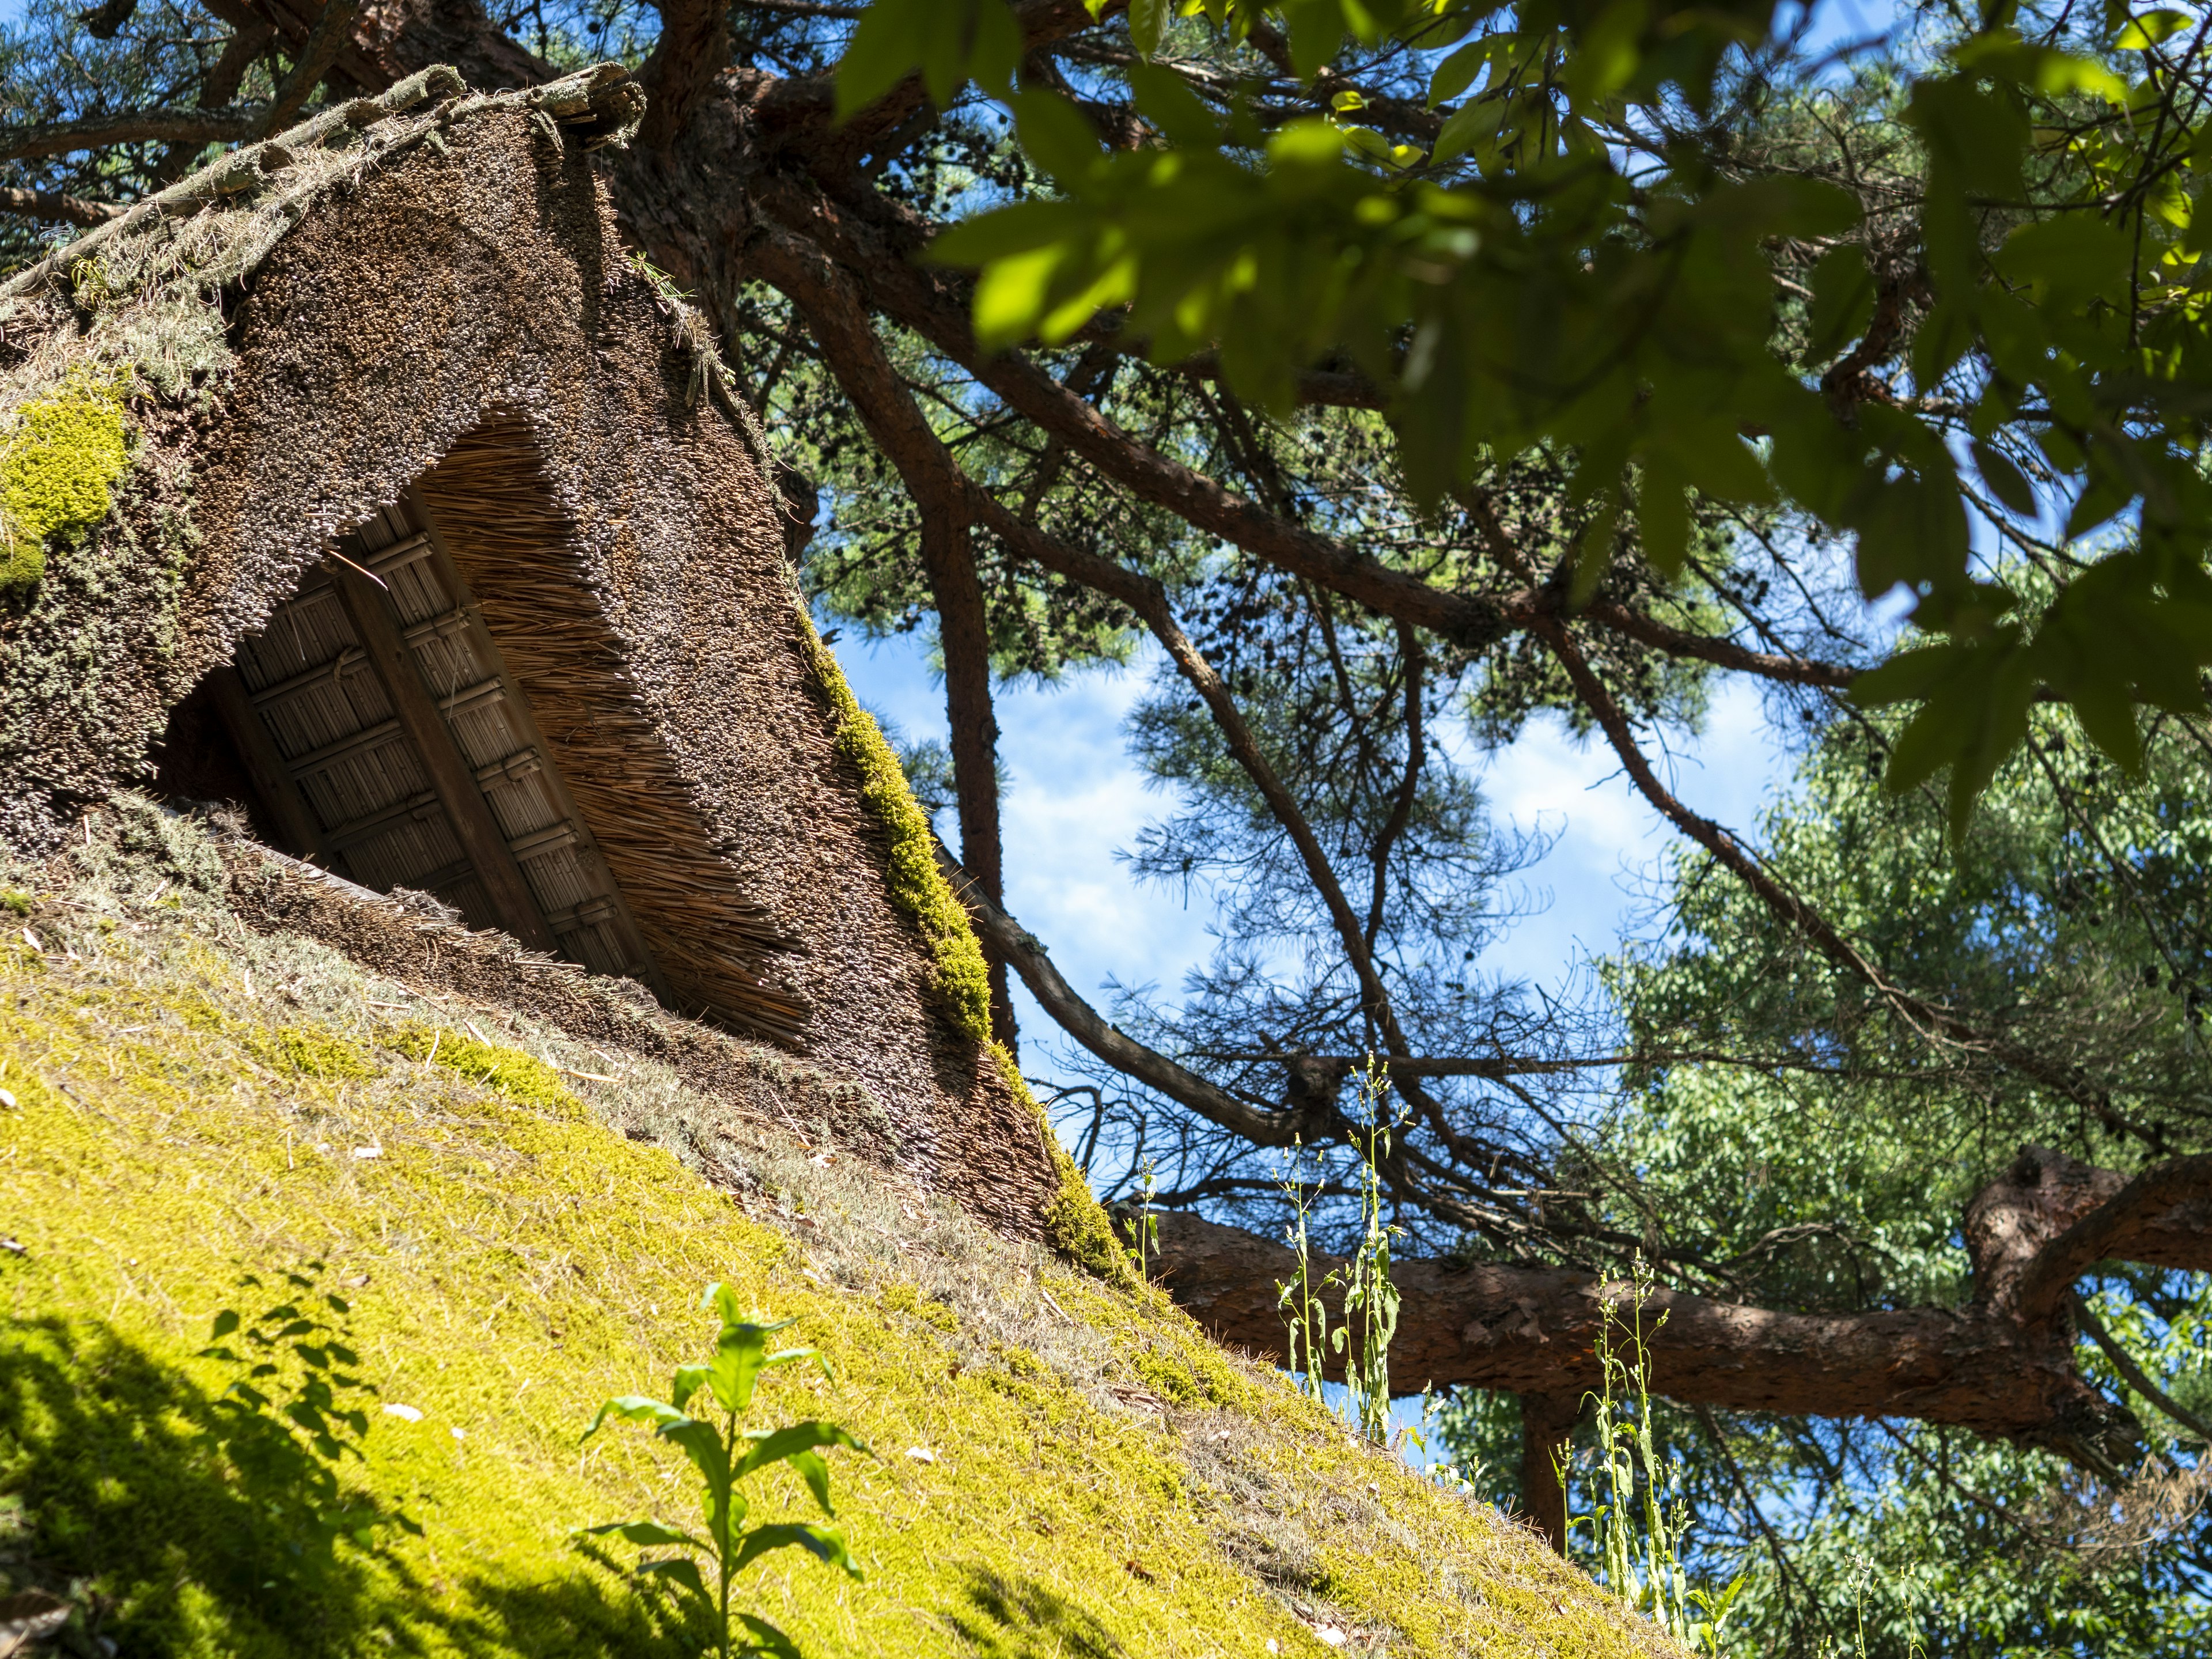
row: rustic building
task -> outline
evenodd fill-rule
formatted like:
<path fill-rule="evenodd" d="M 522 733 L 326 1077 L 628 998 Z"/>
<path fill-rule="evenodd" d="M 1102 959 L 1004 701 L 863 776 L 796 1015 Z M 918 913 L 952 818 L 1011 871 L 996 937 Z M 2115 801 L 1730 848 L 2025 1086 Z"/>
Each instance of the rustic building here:
<path fill-rule="evenodd" d="M 6 286 L 0 467 L 7 557 L 0 576 L 0 830 L 21 851 L 50 847 L 118 788 L 241 806 L 261 841 L 340 882 L 511 937 L 516 959 L 634 982 L 668 1014 L 790 1054 L 862 1086 L 881 1107 L 883 1159 L 961 1194 L 1002 1227 L 1044 1231 L 1066 1177 L 1034 1107 L 989 1042 L 981 956 L 933 865 L 927 825 L 797 602 L 770 455 L 742 397 L 679 296 L 623 251 L 589 155 L 636 119 L 636 93 L 612 66 L 526 93 L 472 97 L 441 70 L 240 151 L 65 248 Z"/>

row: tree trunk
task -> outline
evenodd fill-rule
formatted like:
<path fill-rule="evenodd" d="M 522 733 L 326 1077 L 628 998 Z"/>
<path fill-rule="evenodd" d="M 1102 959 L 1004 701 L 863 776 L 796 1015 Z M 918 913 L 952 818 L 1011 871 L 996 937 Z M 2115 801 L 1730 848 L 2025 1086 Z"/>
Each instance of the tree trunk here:
<path fill-rule="evenodd" d="M 1579 1414 L 1579 1395 L 1530 1391 L 1519 1395 L 1522 1415 L 1521 1502 L 1522 1514 L 1541 1532 L 1556 1553 L 1565 1555 L 1566 1547 L 1566 1491 L 1560 1470 L 1570 1449 L 1571 1431 Z"/>
<path fill-rule="evenodd" d="M 991 688 L 988 626 L 964 501 L 923 500 L 922 551 L 939 617 L 960 832 L 962 866 L 990 903 L 1003 908 L 1003 861 L 997 780 L 996 726 Z M 1006 957 L 987 936 L 981 941 L 988 969 L 994 1036 L 1012 1053 L 1018 1038 L 1010 1000 Z"/>

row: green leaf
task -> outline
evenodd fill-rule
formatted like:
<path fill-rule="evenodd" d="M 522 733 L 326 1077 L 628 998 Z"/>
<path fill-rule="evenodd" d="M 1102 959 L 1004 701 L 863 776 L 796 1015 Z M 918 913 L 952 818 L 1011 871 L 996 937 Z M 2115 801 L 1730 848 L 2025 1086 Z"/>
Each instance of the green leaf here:
<path fill-rule="evenodd" d="M 1427 96 L 1428 106 L 1433 109 L 1460 95 L 1472 85 L 1489 59 L 1493 46 L 1489 40 L 1479 40 L 1456 48 L 1442 61 L 1433 73 Z"/>
<path fill-rule="evenodd" d="M 1804 360 L 1809 364 L 1823 364 L 1837 356 L 1864 331 L 1875 301 L 1875 284 L 1863 247 L 1848 243 L 1833 248 L 1816 263 L 1810 277 L 1813 297 L 1808 307 L 1808 341 Z"/>
<path fill-rule="evenodd" d="M 2195 21 L 2187 14 L 2177 10 L 2160 9 L 2132 17 L 2112 42 L 2116 50 L 2146 51 L 2192 26 Z"/>
<path fill-rule="evenodd" d="M 1637 517 L 1643 550 L 1654 568 L 1669 576 L 1680 568 L 1689 548 L 1690 518 L 1683 483 L 1673 469 L 1654 460 L 1646 461 L 1638 481 Z"/>
<path fill-rule="evenodd" d="M 841 123 L 885 95 L 920 66 L 926 35 L 937 0 L 875 0 L 864 12 L 836 69 L 835 118 Z"/>
<path fill-rule="evenodd" d="M 754 1614 L 741 1613 L 735 1615 L 736 1621 L 744 1626 L 750 1639 L 740 1652 L 769 1656 L 771 1659 L 802 1659 L 800 1650 L 779 1627 Z"/>
<path fill-rule="evenodd" d="M 841 1529 L 813 1523 L 774 1523 L 746 1531 L 728 1571 L 734 1576 L 763 1555 L 788 1547 L 801 1547 L 828 1565 L 841 1567 L 852 1577 L 860 1579 L 865 1576 L 852 1559 Z"/>
<path fill-rule="evenodd" d="M 763 1323 L 741 1313 L 734 1292 L 727 1285 L 717 1284 L 708 1286 L 702 1305 L 715 1308 L 722 1320 L 716 1355 L 709 1368 L 708 1381 L 717 1403 L 726 1412 L 741 1414 L 749 1407 L 758 1372 L 769 1363 L 789 1363 L 781 1359 L 770 1362 L 766 1352 L 767 1337 L 797 1322 L 791 1320 Z"/>
<path fill-rule="evenodd" d="M 2015 228 L 2008 237 L 1993 260 L 2000 273 L 2014 283 L 2029 285 L 2035 302 L 2070 310 L 2094 298 L 2124 300 L 2134 268 L 2131 233 L 2095 213 L 2062 214 Z"/>
<path fill-rule="evenodd" d="M 611 1418 L 666 1425 L 687 1420 L 683 1413 L 669 1404 L 646 1397 L 632 1395 L 610 1399 L 604 1402 L 581 1439 L 587 1440 Z"/>
<path fill-rule="evenodd" d="M 939 108 L 948 107 L 970 78 L 996 96 L 1008 90 L 1021 51 L 1021 30 L 1002 0 L 875 0 L 865 11 L 836 68 L 835 118 L 842 123 L 890 93 L 918 70 L 930 100 Z"/>
<path fill-rule="evenodd" d="M 708 1365 L 693 1364 L 679 1366 L 672 1375 L 670 1403 L 679 1412 L 684 1412 L 696 1392 L 707 1383 L 709 1370 Z"/>
<path fill-rule="evenodd" d="M 1618 500 L 1608 499 L 1590 523 L 1578 544 L 1570 590 L 1569 608 L 1580 609 L 1596 591 L 1611 563 L 1619 510 Z"/>
<path fill-rule="evenodd" d="M 1140 57 L 1148 58 L 1158 49 L 1170 17 L 1170 0 L 1131 0 L 1128 10 L 1128 25 L 1133 44 Z"/>
<path fill-rule="evenodd" d="M 1459 108 L 1448 118 L 1440 131 L 1432 154 L 1432 160 L 1439 164 L 1452 161 L 1495 133 L 1507 113 L 1508 106 L 1504 99 L 1485 96 Z"/>
<path fill-rule="evenodd" d="M 824 1513 L 831 1512 L 827 1466 L 816 1452 L 818 1448 L 840 1447 L 873 1455 L 868 1445 L 840 1425 L 808 1419 L 774 1431 L 747 1431 L 744 1437 L 752 1443 L 738 1460 L 734 1476 L 740 1480 L 759 1469 L 780 1462 L 790 1462 L 802 1476 Z"/>
<path fill-rule="evenodd" d="M 1987 487 L 2005 506 L 2021 517 L 2033 520 L 2038 516 L 2039 505 L 2030 482 L 2015 465 L 1997 450 L 1977 439 L 1971 447 L 1978 471 Z"/>
<path fill-rule="evenodd" d="M 219 1340 L 237 1331 L 240 1324 L 240 1316 L 234 1310 L 224 1309 L 215 1316 L 210 1334 L 212 1340 Z"/>
<path fill-rule="evenodd" d="M 1957 668 L 1959 647 L 1945 642 L 1899 652 L 1880 665 L 1855 678 L 1850 689 L 1852 700 L 1863 707 L 1873 708 L 1925 698 Z"/>
<path fill-rule="evenodd" d="M 1009 102 L 1013 113 L 1018 139 L 1030 159 L 1054 178 L 1066 183 L 1079 182 L 1103 152 L 1100 139 L 1089 118 L 1070 100 L 1049 89 L 1026 88 L 1013 94 Z"/>
<path fill-rule="evenodd" d="M 1220 128 L 1212 113 L 1180 76 L 1146 63 L 1139 63 L 1130 66 L 1127 75 L 1139 109 L 1175 145 L 1200 151 L 1216 149 L 1220 140 Z"/>
<path fill-rule="evenodd" d="M 710 1547 L 706 1542 L 678 1528 L 671 1528 L 653 1520 L 626 1522 L 609 1523 L 581 1529 L 585 1535 L 599 1536 L 618 1534 L 629 1541 L 644 1547 L 674 1546 L 704 1550 Z"/>
<path fill-rule="evenodd" d="M 702 1577 L 697 1564 L 688 1557 L 664 1559 L 641 1564 L 637 1571 L 641 1576 L 664 1578 L 681 1586 L 696 1595 L 711 1612 L 716 1606 Z"/>
<path fill-rule="evenodd" d="M 1302 81 L 1310 81 L 1338 54 L 1345 37 L 1345 18 L 1338 0 L 1283 0 L 1282 9 L 1287 25 L 1293 71 Z"/>

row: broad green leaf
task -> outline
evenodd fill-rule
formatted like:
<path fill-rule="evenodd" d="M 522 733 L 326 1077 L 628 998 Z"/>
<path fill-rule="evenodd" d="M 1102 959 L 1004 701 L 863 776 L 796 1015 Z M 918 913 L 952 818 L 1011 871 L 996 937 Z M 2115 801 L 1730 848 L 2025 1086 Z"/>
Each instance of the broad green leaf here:
<path fill-rule="evenodd" d="M 1486 40 L 1466 44 L 1449 53 L 1437 66 L 1431 77 L 1427 96 L 1428 106 L 1433 110 L 1461 94 L 1472 86 L 1490 58 L 1492 43 Z"/>
<path fill-rule="evenodd" d="M 1340 52 L 1345 35 L 1345 18 L 1338 0 L 1282 0 L 1282 10 L 1286 22 L 1293 71 L 1301 80 L 1310 81 Z"/>
<path fill-rule="evenodd" d="M 2133 268 L 2131 233 L 2096 212 L 2062 215 L 2019 227 L 2009 234 L 1994 258 L 1999 271 L 2014 283 L 2029 284 L 2035 302 L 2070 310 L 2097 296 L 2117 301 L 2124 299 Z"/>
<path fill-rule="evenodd" d="M 628 1420 L 653 1422 L 662 1425 L 687 1420 L 682 1413 L 665 1402 L 634 1395 L 613 1398 L 605 1401 L 581 1438 L 588 1441 L 611 1417 Z"/>
<path fill-rule="evenodd" d="M 1899 651 L 1884 663 L 1854 678 L 1850 694 L 1853 701 L 1864 707 L 1874 708 L 1926 697 L 1958 667 L 1958 647 L 1944 643 Z"/>
<path fill-rule="evenodd" d="M 1643 550 L 1656 569 L 1670 575 L 1680 568 L 1688 550 L 1690 517 L 1682 483 L 1669 466 L 1647 460 L 1638 480 L 1637 520 Z"/>
<path fill-rule="evenodd" d="M 240 1324 L 240 1317 L 235 1310 L 225 1308 L 214 1317 L 210 1339 L 219 1340 L 237 1331 Z"/>
<path fill-rule="evenodd" d="M 744 1535 L 728 1571 L 732 1574 L 740 1572 L 762 1556 L 787 1547 L 799 1547 L 826 1564 L 840 1567 L 857 1580 L 865 1575 L 852 1559 L 841 1529 L 814 1523 L 773 1523 L 749 1530 Z"/>
<path fill-rule="evenodd" d="M 738 1459 L 735 1478 L 741 1480 L 757 1470 L 779 1462 L 790 1462 L 803 1477 L 824 1513 L 832 1511 L 828 1492 L 829 1474 L 826 1465 L 816 1452 L 818 1448 L 840 1447 L 873 1455 L 869 1446 L 841 1425 L 816 1419 L 793 1424 L 775 1431 L 748 1431 L 744 1437 L 751 1444 Z"/>
<path fill-rule="evenodd" d="M 801 1651 L 779 1627 L 754 1614 L 740 1613 L 733 1616 L 749 1634 L 750 1641 L 744 1652 L 769 1656 L 772 1659 L 802 1659 Z"/>
<path fill-rule="evenodd" d="M 1219 143 L 1220 127 L 1212 112 L 1181 77 L 1146 62 L 1131 65 L 1127 75 L 1139 109 L 1175 145 L 1201 151 L 1213 149 Z"/>
<path fill-rule="evenodd" d="M 693 1593 L 711 1613 L 716 1604 L 702 1579 L 697 1564 L 689 1557 L 664 1559 L 641 1564 L 637 1571 L 642 1576 L 665 1578 Z"/>
<path fill-rule="evenodd" d="M 1577 545 L 1569 596 L 1569 607 L 1579 610 L 1595 593 L 1611 564 L 1619 511 L 1618 499 L 1607 499 L 1585 531 Z"/>
<path fill-rule="evenodd" d="M 1988 444 L 1976 439 L 1971 446 L 1978 471 L 1988 488 L 2007 507 L 2024 518 L 2033 519 L 2038 515 L 2039 505 L 2033 489 L 2027 477 L 2013 462 Z"/>
<path fill-rule="evenodd" d="M 1811 274 L 1812 299 L 1808 307 L 1808 337 L 1805 362 L 1816 365 L 1830 362 L 1863 332 L 1872 313 L 1875 299 L 1875 282 L 1863 247 L 1846 243 L 1832 249 L 1816 263 Z"/>
<path fill-rule="evenodd" d="M 1148 58 L 1158 49 L 1170 16 L 1170 0 L 1129 0 L 1128 22 L 1133 45 L 1141 57 Z"/>
<path fill-rule="evenodd" d="M 1440 130 L 1431 157 L 1439 165 L 1455 159 L 1496 132 L 1507 112 L 1508 106 L 1503 99 L 1485 96 L 1459 108 L 1448 118 Z"/>
<path fill-rule="evenodd" d="M 2187 14 L 2177 10 L 2160 9 L 2131 17 L 2112 42 L 2116 50 L 2141 51 L 2148 49 L 2194 26 L 2195 20 Z"/>
<path fill-rule="evenodd" d="M 581 1529 L 586 1535 L 599 1536 L 618 1534 L 629 1541 L 643 1547 L 677 1546 L 704 1550 L 709 1547 L 707 1543 L 682 1530 L 651 1520 L 626 1522 L 609 1523 Z"/>
<path fill-rule="evenodd" d="M 951 226 L 932 240 L 927 256 L 934 264 L 978 270 L 995 261 L 1039 250 L 1055 247 L 1079 234 L 1091 219 L 1080 204 L 1066 202 L 1027 202 L 974 216 Z"/>
<path fill-rule="evenodd" d="M 919 68 L 937 0 L 875 0 L 863 12 L 836 70 L 835 113 L 841 122 L 883 97 Z"/>
<path fill-rule="evenodd" d="M 1029 88 L 1015 93 L 1010 100 L 1019 143 L 1033 162 L 1056 179 L 1070 184 L 1080 180 L 1103 152 L 1100 140 L 1088 117 L 1069 100 L 1054 91 Z"/>
<path fill-rule="evenodd" d="M 696 1392 L 707 1384 L 710 1368 L 704 1364 L 693 1364 L 679 1366 L 672 1376 L 670 1402 L 678 1412 L 684 1412 Z"/>

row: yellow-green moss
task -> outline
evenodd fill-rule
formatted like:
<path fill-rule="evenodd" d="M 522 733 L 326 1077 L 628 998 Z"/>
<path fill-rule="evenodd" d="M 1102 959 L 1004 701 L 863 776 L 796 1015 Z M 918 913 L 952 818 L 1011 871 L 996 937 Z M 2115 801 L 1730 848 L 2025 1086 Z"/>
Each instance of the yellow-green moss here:
<path fill-rule="evenodd" d="M 1115 1239 L 1109 1220 L 1032 1096 L 1012 1057 L 992 1036 L 988 968 L 963 908 L 937 864 L 933 836 L 898 761 L 872 719 L 859 704 L 835 659 L 802 609 L 798 617 L 801 638 L 815 673 L 837 714 L 835 743 L 860 774 L 864 804 L 885 830 L 890 841 L 889 883 L 893 901 L 915 921 L 932 953 L 937 992 L 957 1030 L 988 1048 L 1011 1091 L 1035 1117 L 1054 1165 L 1058 1188 L 1043 1218 L 1047 1240 L 1066 1257 L 1110 1282 L 1125 1282 L 1131 1277 L 1125 1254 Z"/>
<path fill-rule="evenodd" d="M 957 896 L 938 866 L 933 836 L 927 817 L 913 796 L 902 768 L 871 715 L 859 704 L 832 653 L 823 645 L 803 610 L 799 617 L 801 638 L 813 669 L 836 713 L 835 744 L 859 773 L 864 805 L 886 831 L 889 842 L 888 877 L 892 900 L 915 921 L 932 954 L 935 990 L 957 1028 L 980 1042 L 990 1041 L 991 1024 L 988 975 L 983 955 Z"/>
<path fill-rule="evenodd" d="M 114 379 L 82 373 L 53 392 L 18 406 L 0 452 L 0 591 L 33 586 L 44 574 L 46 542 L 51 536 L 88 528 L 106 518 L 113 507 L 112 487 L 128 465 L 128 447 L 120 384 Z"/>
<path fill-rule="evenodd" d="M 850 1424 L 883 1455 L 838 1460 L 836 1490 L 866 1583 L 775 1565 L 747 1574 L 741 1594 L 820 1658 L 1089 1652 L 1137 1659 L 1328 1652 L 1244 1563 L 1234 1495 L 1192 1469 L 1185 1446 L 1266 1430 L 1240 1464 L 1274 1516 L 1328 1540 L 1305 1587 L 1389 1638 L 1395 1659 L 1479 1651 L 1498 1659 L 1622 1659 L 1644 1647 L 1579 1576 L 1351 1439 L 1309 1401 L 1240 1370 L 1150 1287 L 1119 1292 L 1052 1269 L 1054 1305 L 1103 1334 L 1147 1389 L 1207 1415 L 1182 1430 L 1094 1404 L 1086 1385 L 1010 1341 L 963 1339 L 952 1310 L 909 1285 L 854 1294 L 824 1281 L 789 1236 L 758 1224 L 667 1155 L 604 1127 L 532 1056 L 447 1031 L 268 1024 L 269 998 L 175 921 L 173 934 L 80 935 L 75 958 L 0 948 L 0 1081 L 17 1103 L 0 1116 L 0 1213 L 23 1253 L 0 1255 L 0 1595 L 30 1577 L 99 1595 L 122 1651 L 154 1656 L 671 1659 L 682 1649 L 628 1572 L 636 1552 L 580 1548 L 574 1528 L 642 1515 L 691 1520 L 695 1484 L 684 1461 L 642 1434 L 577 1438 L 600 1398 L 659 1389 L 706 1341 L 698 1287 L 721 1279 L 830 1358 L 833 1376 L 783 1374 L 763 1387 L 762 1420 L 817 1415 Z M 365 1377 L 417 1419 L 374 1413 L 356 1489 L 416 1517 L 424 1534 L 272 1574 L 289 1547 L 210 1438 L 234 1365 L 199 1356 L 217 1309 L 239 1305 L 241 1272 L 271 1279 L 311 1258 L 344 1291 Z M 757 1483 L 758 1518 L 802 1511 L 804 1493 L 780 1474 Z M 1346 1504 L 1375 1517 L 1348 1533 L 1334 1518 Z M 266 1043 L 315 1066 L 262 1062 Z"/>
<path fill-rule="evenodd" d="M 517 1103 L 557 1116 L 574 1118 L 589 1115 L 552 1066 L 526 1053 L 412 1021 L 386 1034 L 386 1045 L 411 1058 L 430 1061 L 490 1087 Z"/>
<path fill-rule="evenodd" d="M 1133 1287 L 1137 1281 L 1127 1252 L 1115 1237 L 1110 1220 L 1084 1175 L 1065 1149 L 1042 1105 L 1036 1101 L 1010 1052 L 993 1040 L 988 1049 L 1012 1094 L 1034 1115 L 1055 1172 L 1056 1189 L 1043 1218 L 1045 1240 L 1062 1256 L 1109 1283 Z"/>
<path fill-rule="evenodd" d="M 249 1037 L 246 1047 L 264 1063 L 303 1075 L 332 1080 L 368 1078 L 373 1074 L 367 1051 L 360 1045 L 311 1027 L 284 1027 L 270 1035 Z"/>

